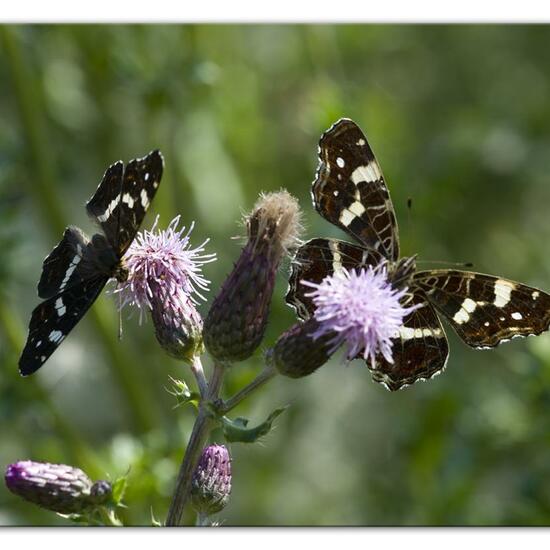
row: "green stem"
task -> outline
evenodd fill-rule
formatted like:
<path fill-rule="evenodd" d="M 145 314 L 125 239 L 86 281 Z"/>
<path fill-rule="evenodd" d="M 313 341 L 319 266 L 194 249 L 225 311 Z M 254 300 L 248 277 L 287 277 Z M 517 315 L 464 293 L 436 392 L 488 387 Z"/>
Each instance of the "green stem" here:
<path fill-rule="evenodd" d="M 222 364 L 216 362 L 208 388 L 206 398 L 201 401 L 197 418 L 194 425 L 178 475 L 176 486 L 166 521 L 166 526 L 177 526 L 181 524 L 184 509 L 191 495 L 192 478 L 208 436 L 215 422 L 209 409 L 209 403 L 216 401 L 222 384 L 225 368 Z"/>
<path fill-rule="evenodd" d="M 267 365 L 259 375 L 251 382 L 231 398 L 226 401 L 222 401 L 220 405 L 218 405 L 217 409 L 220 415 L 225 415 L 253 392 L 273 378 L 277 374 L 277 370 L 271 365 Z"/>
<path fill-rule="evenodd" d="M 19 113 L 23 130 L 26 140 L 32 174 L 28 178 L 28 192 L 40 206 L 40 212 L 47 228 L 54 237 L 60 237 L 67 223 L 56 190 L 56 178 L 52 160 L 54 156 L 48 146 L 51 142 L 45 130 L 43 114 L 44 101 L 39 84 L 34 78 L 27 61 L 22 54 L 17 35 L 17 28 L 5 25 L 0 27 L 0 41 L 3 45 L 15 96 L 18 100 Z M 142 432 L 147 431 L 156 424 L 155 415 L 159 413 L 149 389 L 144 385 L 139 383 L 135 371 L 137 360 L 124 354 L 119 346 L 115 346 L 112 337 L 113 332 L 104 306 L 96 302 L 91 315 L 97 332 L 110 357 L 113 373 L 123 393 L 129 412 L 128 416 L 134 423 L 137 430 Z"/>
<path fill-rule="evenodd" d="M 194 375 L 198 385 L 201 397 L 203 400 L 206 396 L 208 391 L 208 384 L 204 372 L 200 356 L 194 356 L 191 365 L 191 370 Z"/>

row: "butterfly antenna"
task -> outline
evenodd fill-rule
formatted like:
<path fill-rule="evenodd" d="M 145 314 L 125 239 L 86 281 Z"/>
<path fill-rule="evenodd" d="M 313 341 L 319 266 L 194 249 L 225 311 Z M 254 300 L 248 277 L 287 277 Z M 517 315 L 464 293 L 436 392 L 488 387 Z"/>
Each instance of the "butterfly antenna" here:
<path fill-rule="evenodd" d="M 416 263 L 420 265 L 423 264 L 435 264 L 454 267 L 469 268 L 475 267 L 472 262 L 451 262 L 447 261 L 427 260 L 420 260 Z"/>
<path fill-rule="evenodd" d="M 413 250 L 416 249 L 415 244 L 415 238 L 413 222 L 412 217 L 412 199 L 410 196 L 407 200 L 407 228 L 409 236 L 409 240 L 413 246 L 412 247 Z"/>

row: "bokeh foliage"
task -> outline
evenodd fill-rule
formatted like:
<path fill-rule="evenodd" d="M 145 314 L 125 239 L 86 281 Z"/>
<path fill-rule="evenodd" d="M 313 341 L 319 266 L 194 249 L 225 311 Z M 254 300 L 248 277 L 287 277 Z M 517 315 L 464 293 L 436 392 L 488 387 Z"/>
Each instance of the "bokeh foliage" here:
<path fill-rule="evenodd" d="M 174 399 L 165 391 L 169 376 L 192 378 L 185 369 L 158 349 L 150 322 L 140 327 L 136 318 L 124 319 L 124 338 L 118 343 L 116 302 L 104 295 L 40 373 L 26 380 L 19 377 L 16 365 L 26 332 L 42 261 L 69 222 L 91 231 L 83 206 L 111 161 L 139 157 L 158 146 L 167 163 L 162 185 L 144 225 L 149 228 L 157 212 L 164 227 L 178 213 L 186 224 L 196 220 L 193 243 L 210 236 L 209 247 L 220 259 L 204 269 L 216 290 L 238 255 L 241 211 L 252 206 L 259 192 L 286 188 L 300 199 L 305 213 L 306 236 L 343 236 L 312 211 L 309 194 L 320 133 L 341 116 L 352 117 L 366 132 L 388 179 L 400 224 L 403 254 L 419 253 L 421 260 L 474 262 L 476 269 L 550 289 L 550 109 L 549 26 L 393 26 L 379 25 L 302 26 L 62 25 L 0 27 L 0 466 L 25 458 L 70 463 L 85 469 L 94 479 L 130 473 L 125 520 L 132 524 L 150 524 L 151 512 L 164 519 L 176 472 L 192 423 L 191 410 L 173 409 Z M 529 525 L 550 523 L 550 335 L 515 341 L 490 352 L 468 350 L 448 329 L 452 349 L 447 371 L 436 379 L 393 394 L 371 382 L 367 369 L 357 361 L 346 368 L 334 361 L 303 380 L 276 379 L 236 411 L 256 422 L 280 405 L 292 405 L 261 445 L 233 444 L 233 496 L 221 518 L 229 525 Z M 18 500 L 0 486 L 0 524 L 65 524 L 62 520 Z M 293 314 L 284 304 L 285 273 L 279 277 L 265 347 L 293 322 Z M 227 377 L 227 391 L 236 391 L 261 369 L 260 351 L 251 361 L 234 367 Z M 414 199 L 411 214 L 406 209 L 407 198 Z"/>

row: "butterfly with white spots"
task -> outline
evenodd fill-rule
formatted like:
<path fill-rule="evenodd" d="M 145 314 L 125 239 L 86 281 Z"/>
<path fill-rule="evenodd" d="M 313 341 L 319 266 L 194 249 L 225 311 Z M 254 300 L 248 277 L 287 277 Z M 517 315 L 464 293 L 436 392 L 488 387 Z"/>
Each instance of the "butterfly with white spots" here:
<path fill-rule="evenodd" d="M 397 222 L 387 186 L 380 167 L 361 129 L 350 119 L 341 119 L 322 135 L 319 146 L 319 165 L 312 188 L 313 201 L 316 209 L 325 219 L 342 229 L 356 240 L 356 244 L 333 239 L 314 239 L 301 246 L 296 253 L 286 300 L 297 312 L 299 318 L 305 320 L 313 315 L 315 308 L 308 288 L 300 283 L 304 280 L 319 283 L 327 276 L 343 268 L 350 270 L 387 263 L 389 277 L 395 287 L 406 287 L 408 291 L 403 304 L 420 306 L 406 317 L 398 335 L 393 342 L 393 365 L 379 355 L 374 368 L 367 362 L 375 380 L 391 390 L 396 390 L 417 380 L 430 378 L 443 370 L 448 359 L 448 341 L 436 311 L 443 315 L 466 344 L 475 348 L 490 348 L 513 338 L 539 334 L 549 329 L 550 321 L 550 295 L 540 290 L 507 279 L 466 271 L 444 269 L 423 271 L 416 271 L 415 257 L 400 258 Z"/>
<path fill-rule="evenodd" d="M 38 284 L 38 296 L 44 300 L 32 312 L 27 341 L 19 362 L 20 373 L 25 376 L 33 373 L 42 366 L 92 305 L 109 279 L 114 278 L 121 282 L 126 280 L 128 274 L 122 258 L 135 237 L 160 183 L 163 171 L 163 157 L 157 149 L 143 158 L 130 161 L 125 167 L 120 160 L 108 168 L 96 192 L 86 205 L 87 212 L 102 228 L 104 234 L 98 233 L 89 238 L 77 227 L 71 226 L 66 229 L 62 239 L 44 261 L 41 278 Z"/>

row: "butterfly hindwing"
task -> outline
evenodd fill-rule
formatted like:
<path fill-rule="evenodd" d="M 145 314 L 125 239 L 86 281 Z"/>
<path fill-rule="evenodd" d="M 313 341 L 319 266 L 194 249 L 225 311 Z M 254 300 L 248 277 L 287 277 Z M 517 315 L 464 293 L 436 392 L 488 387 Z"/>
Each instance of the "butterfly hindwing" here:
<path fill-rule="evenodd" d="M 468 345 L 475 348 L 490 348 L 515 337 L 537 335 L 549 329 L 550 321 L 550 295 L 538 289 L 502 278 L 471 272 L 452 270 L 434 270 L 421 272 L 415 274 L 414 283 L 423 289 L 428 299 L 448 320 L 461 339 Z"/>
<path fill-rule="evenodd" d="M 435 311 L 422 292 L 418 290 L 409 295 L 404 306 L 419 305 L 420 307 L 407 315 L 392 348 L 393 364 L 387 362 L 382 355 L 378 355 L 374 369 L 367 363 L 374 380 L 384 385 L 387 389 L 394 391 L 422 379 L 426 380 L 441 372 L 445 368 L 449 352 L 447 339 L 443 328 Z"/>
<path fill-rule="evenodd" d="M 361 129 L 350 119 L 341 119 L 322 135 L 319 145 L 319 165 L 312 189 L 313 200 L 317 211 L 326 219 L 343 230 L 369 248 L 378 251 L 388 259 L 395 261 L 399 255 L 398 230 L 394 210 L 386 184 L 379 165 Z"/>
<path fill-rule="evenodd" d="M 24 376 L 30 375 L 40 368 L 79 321 L 91 306 L 107 282 L 108 277 L 95 277 L 90 279 L 82 279 L 71 287 L 41 303 L 33 310 L 29 327 L 29 333 L 26 344 L 19 361 L 19 372 Z"/>
<path fill-rule="evenodd" d="M 291 275 L 289 281 L 289 287 L 286 297 L 286 302 L 295 309 L 298 317 L 303 320 L 308 319 L 313 313 L 315 309 L 311 297 L 305 296 L 311 292 L 311 288 L 301 284 L 301 281 L 309 281 L 315 283 L 319 283 L 327 276 L 343 268 L 350 270 L 363 268 L 369 265 L 376 266 L 384 259 L 377 251 L 367 249 L 361 246 L 334 239 L 315 238 L 302 245 L 297 251 L 293 262 Z"/>

